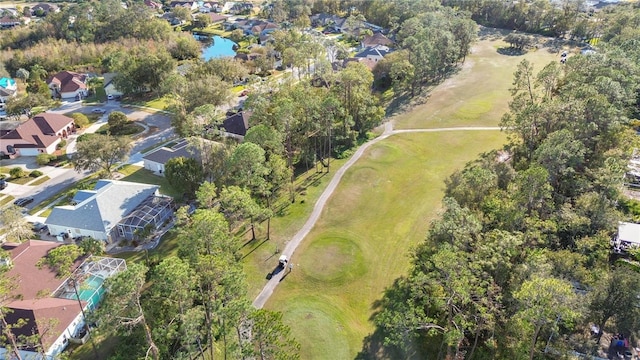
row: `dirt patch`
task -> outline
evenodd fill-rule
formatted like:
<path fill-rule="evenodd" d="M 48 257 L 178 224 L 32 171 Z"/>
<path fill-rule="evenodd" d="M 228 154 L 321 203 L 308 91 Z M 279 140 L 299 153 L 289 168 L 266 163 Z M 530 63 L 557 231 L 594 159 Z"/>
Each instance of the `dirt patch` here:
<path fill-rule="evenodd" d="M 623 190 L 623 194 L 629 198 L 640 201 L 640 189 L 636 190 L 628 188 L 626 188 Z"/>

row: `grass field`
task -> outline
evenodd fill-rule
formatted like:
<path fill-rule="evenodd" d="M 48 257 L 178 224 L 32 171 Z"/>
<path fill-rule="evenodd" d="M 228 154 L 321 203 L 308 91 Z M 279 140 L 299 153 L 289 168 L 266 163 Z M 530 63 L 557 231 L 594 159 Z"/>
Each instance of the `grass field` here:
<path fill-rule="evenodd" d="M 525 58 L 534 65 L 534 72 L 538 72 L 549 62 L 559 60 L 559 55 L 548 48 L 542 48 L 517 56 L 501 55 L 496 51 L 500 48 L 508 46 L 504 41 L 486 40 L 479 41 L 466 61 L 459 73 L 442 83 L 433 90 L 425 103 L 417 106 L 410 112 L 395 116 L 395 128 L 400 129 L 449 127 L 462 126 L 498 126 L 502 114 L 506 112 L 510 98 L 509 89 L 512 85 L 513 75 L 519 63 Z"/>
<path fill-rule="evenodd" d="M 284 321 L 292 327 L 295 337 L 302 343 L 302 359 L 352 359 L 362 346 L 362 340 L 372 329 L 369 319 L 373 302 L 381 297 L 383 289 L 399 276 L 406 273 L 409 266 L 408 250 L 424 238 L 430 221 L 437 213 L 443 193 L 444 179 L 480 153 L 498 147 L 506 138 L 498 131 L 472 132 L 455 132 L 396 135 L 376 145 L 348 171 L 327 206 L 320 220 L 293 257 L 294 269 L 274 293 L 266 307 L 284 312 Z"/>
<path fill-rule="evenodd" d="M 319 221 L 293 256 L 294 269 L 277 288 L 266 307 L 283 312 L 285 320 L 302 346 L 301 359 L 352 359 L 362 348 L 363 340 L 373 329 L 370 319 L 373 303 L 382 296 L 383 290 L 409 269 L 409 250 L 425 237 L 431 219 L 437 215 L 443 194 L 445 178 L 481 153 L 501 146 L 506 141 L 506 135 L 498 131 L 458 131 L 435 133 L 412 133 L 395 135 L 375 145 L 348 171 L 327 205 Z M 473 54 L 460 72 L 433 90 L 427 102 L 393 118 L 396 129 L 468 126 L 496 126 L 507 107 L 513 71 L 523 58 L 533 61 L 536 71 L 550 61 L 554 61 L 556 54 L 542 49 L 523 56 L 508 56 L 499 54 L 496 49 L 506 46 L 501 40 L 485 39 L 475 46 Z"/>

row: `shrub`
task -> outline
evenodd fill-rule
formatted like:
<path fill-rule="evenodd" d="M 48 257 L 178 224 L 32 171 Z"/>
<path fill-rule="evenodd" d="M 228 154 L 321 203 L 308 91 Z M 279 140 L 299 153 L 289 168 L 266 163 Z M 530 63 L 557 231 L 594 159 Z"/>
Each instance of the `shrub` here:
<path fill-rule="evenodd" d="M 55 159 L 55 156 L 44 153 L 42 154 L 37 155 L 36 159 L 36 163 L 41 166 L 47 165 L 48 164 Z"/>
<path fill-rule="evenodd" d="M 16 167 L 9 170 L 11 171 L 9 172 L 12 178 L 20 178 L 25 177 L 25 170 L 20 167 Z"/>
<path fill-rule="evenodd" d="M 122 112 L 118 111 L 114 111 L 109 114 L 108 119 L 108 123 L 111 130 L 114 131 L 118 128 L 125 126 L 129 121 L 129 120 L 126 115 Z"/>
<path fill-rule="evenodd" d="M 34 170 L 30 172 L 29 177 L 37 178 L 43 175 L 44 174 L 40 171 L 38 170 Z"/>
<path fill-rule="evenodd" d="M 60 149 L 64 148 L 67 144 L 67 141 L 64 139 L 63 139 L 56 145 L 56 149 L 60 150 Z"/>
<path fill-rule="evenodd" d="M 81 113 L 75 112 L 77 113 L 72 113 L 71 116 L 74 120 L 76 127 L 81 128 L 87 126 L 90 122 L 87 116 Z"/>
<path fill-rule="evenodd" d="M 77 142 L 80 142 L 88 140 L 93 137 L 97 136 L 96 134 L 92 133 L 86 133 L 88 134 L 84 134 L 80 135 L 77 139 Z"/>

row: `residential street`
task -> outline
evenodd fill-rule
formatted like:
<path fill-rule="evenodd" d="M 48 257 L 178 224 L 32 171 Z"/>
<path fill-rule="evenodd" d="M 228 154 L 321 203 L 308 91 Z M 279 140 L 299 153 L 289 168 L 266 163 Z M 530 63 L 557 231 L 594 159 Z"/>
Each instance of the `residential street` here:
<path fill-rule="evenodd" d="M 107 122 L 108 114 L 112 111 L 122 111 L 132 120 L 144 122 L 147 133 L 135 141 L 128 163 L 136 163 L 142 161 L 142 155 L 140 151 L 174 136 L 174 132 L 168 116 L 160 113 L 153 114 L 131 107 L 123 107 L 118 101 L 111 101 L 99 106 L 86 106 L 79 102 L 66 103 L 59 108 L 47 111 L 51 113 L 64 114 L 74 112 L 91 113 L 92 109 L 100 108 L 106 111 L 99 120 L 81 132 L 84 133 L 94 133 Z M 56 168 L 51 166 L 39 167 L 35 162 L 35 157 L 20 157 L 12 160 L 2 160 L 1 165 L 7 167 L 21 166 L 29 171 L 38 169 L 51 179 L 38 186 L 20 185 L 9 182 L 7 188 L 2 190 L 1 194 L 9 194 L 17 198 L 32 196 L 35 200 L 25 208 L 30 209 L 54 194 L 68 187 L 89 175 L 89 171 L 80 173 L 71 168 Z M 77 135 L 71 135 L 68 140 L 67 149 L 67 155 L 75 152 Z"/>

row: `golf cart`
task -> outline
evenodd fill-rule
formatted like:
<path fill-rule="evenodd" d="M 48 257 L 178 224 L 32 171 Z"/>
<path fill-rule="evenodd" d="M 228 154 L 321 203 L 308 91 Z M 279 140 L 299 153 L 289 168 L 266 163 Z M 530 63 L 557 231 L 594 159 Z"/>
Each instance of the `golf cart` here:
<path fill-rule="evenodd" d="M 281 255 L 279 259 L 279 267 L 284 269 L 287 266 L 288 260 L 286 255 Z"/>

